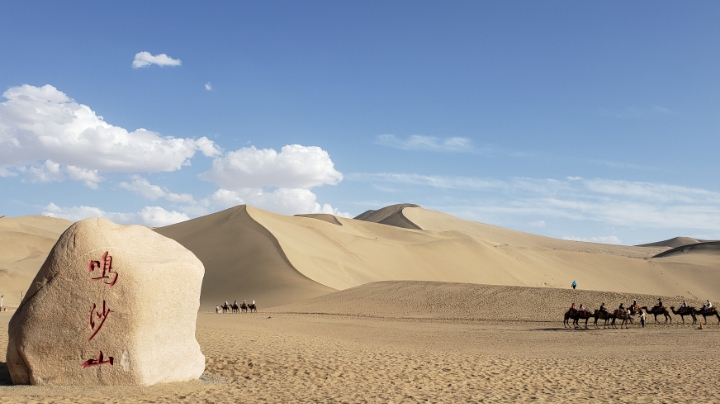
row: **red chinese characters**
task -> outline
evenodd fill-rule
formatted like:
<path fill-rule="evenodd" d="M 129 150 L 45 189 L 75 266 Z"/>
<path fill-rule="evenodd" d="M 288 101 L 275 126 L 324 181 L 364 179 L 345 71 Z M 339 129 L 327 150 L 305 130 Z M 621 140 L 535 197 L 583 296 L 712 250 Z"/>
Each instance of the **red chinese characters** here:
<path fill-rule="evenodd" d="M 103 253 L 101 258 L 102 262 L 98 261 L 90 261 L 87 267 L 87 272 L 92 274 L 97 268 L 100 272 L 99 276 L 92 277 L 91 280 L 95 281 L 102 280 L 106 285 L 112 286 L 116 283 L 118 275 L 116 271 L 115 273 L 112 268 L 112 256 L 109 256 L 107 251 Z"/>
<path fill-rule="evenodd" d="M 102 351 L 100 351 L 98 357 L 95 359 L 89 359 L 82 364 L 81 367 L 84 368 L 101 365 L 108 364 L 112 366 L 114 361 L 114 357 L 108 357 L 108 359 L 104 361 L 104 355 Z"/>
<path fill-rule="evenodd" d="M 94 302 L 90 312 L 89 327 L 92 331 L 92 333 L 88 339 L 88 341 L 92 340 L 97 333 L 99 332 L 107 318 L 108 314 L 112 312 L 112 310 L 106 308 L 106 303 L 104 299 L 102 305 L 102 310 L 98 312 L 96 310 L 96 305 Z M 99 320 L 96 324 L 95 319 Z"/>
<path fill-rule="evenodd" d="M 86 271 L 91 274 L 91 281 L 101 281 L 105 284 L 111 287 L 115 285 L 119 274 L 113 270 L 112 263 L 112 258 L 106 250 L 101 257 L 101 261 L 91 260 L 87 266 Z M 107 307 L 106 299 L 102 301 L 102 307 L 98 310 L 97 304 L 93 303 L 89 315 L 89 319 L 88 326 L 92 333 L 86 341 L 90 341 L 95 337 L 102 328 L 109 315 L 113 311 Z M 97 358 L 87 360 L 81 364 L 81 368 L 85 368 L 102 365 L 109 365 L 113 367 L 114 359 L 111 355 L 105 360 L 103 352 L 104 351 L 100 350 Z"/>

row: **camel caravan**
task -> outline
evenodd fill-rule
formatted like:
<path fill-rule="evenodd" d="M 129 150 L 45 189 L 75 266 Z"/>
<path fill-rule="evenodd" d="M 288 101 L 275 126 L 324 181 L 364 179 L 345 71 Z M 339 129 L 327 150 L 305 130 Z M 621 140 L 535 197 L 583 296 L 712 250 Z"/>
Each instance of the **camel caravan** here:
<path fill-rule="evenodd" d="M 587 330 L 589 319 L 593 318 L 595 329 L 599 328 L 598 323 L 599 320 L 604 320 L 603 328 L 608 328 L 608 321 L 611 328 L 617 328 L 616 324 L 616 320 L 621 320 L 620 328 L 628 328 L 629 324 L 633 324 L 633 317 L 639 314 L 641 326 L 645 327 L 645 320 L 647 315 L 653 315 L 655 320 L 655 324 L 658 324 L 657 316 L 663 316 L 665 319 L 664 324 L 668 322 L 672 323 L 672 318 L 671 313 L 680 316 L 683 324 L 685 323 L 684 316 L 692 317 L 693 325 L 697 323 L 697 317 L 702 315 L 706 325 L 708 317 L 716 316 L 720 325 L 720 315 L 715 307 L 714 308 L 709 300 L 699 309 L 689 306 L 685 300 L 683 300 L 677 311 L 672 305 L 669 310 L 664 306 L 662 300 L 658 298 L 658 303 L 651 308 L 639 305 L 636 300 L 627 308 L 621 303 L 617 310 L 608 310 L 603 302 L 599 310 L 592 311 L 581 304 L 578 308 L 573 302 L 570 308 L 564 315 L 564 321 L 563 323 L 565 328 L 580 328 L 579 322 L 585 319 L 585 327 Z M 572 327 L 569 322 L 571 318 L 573 320 Z"/>
<path fill-rule="evenodd" d="M 257 312 L 257 307 L 254 299 L 249 305 L 245 299 L 240 305 L 236 300 L 230 305 L 227 300 L 223 305 L 217 305 L 215 309 L 217 314 L 230 312 L 232 313 L 236 313 L 243 312 L 241 313 L 253 312 Z"/>

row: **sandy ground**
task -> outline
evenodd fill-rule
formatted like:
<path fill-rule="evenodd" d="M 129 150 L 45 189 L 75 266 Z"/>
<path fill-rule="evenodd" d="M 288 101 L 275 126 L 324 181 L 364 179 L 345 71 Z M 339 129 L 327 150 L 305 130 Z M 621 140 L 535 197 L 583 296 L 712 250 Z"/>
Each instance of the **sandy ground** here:
<path fill-rule="evenodd" d="M 643 328 L 634 326 L 627 330 L 565 330 L 559 320 L 553 323 L 541 322 L 443 321 L 425 319 L 403 320 L 347 316 L 282 314 L 262 312 L 255 314 L 199 314 L 197 336 L 207 360 L 207 367 L 203 380 L 146 387 L 60 388 L 10 386 L 5 362 L 0 362 L 0 398 L 3 403 L 94 403 L 106 402 L 187 403 L 325 402 L 330 403 L 471 402 L 568 402 L 572 401 L 646 403 L 718 402 L 717 375 L 720 370 L 720 326 L 713 324 L 701 331 L 690 325 L 654 325 Z M 0 326 L 6 327 L 10 316 L 0 314 Z M 0 347 L 6 347 L 7 333 L 1 333 Z"/>

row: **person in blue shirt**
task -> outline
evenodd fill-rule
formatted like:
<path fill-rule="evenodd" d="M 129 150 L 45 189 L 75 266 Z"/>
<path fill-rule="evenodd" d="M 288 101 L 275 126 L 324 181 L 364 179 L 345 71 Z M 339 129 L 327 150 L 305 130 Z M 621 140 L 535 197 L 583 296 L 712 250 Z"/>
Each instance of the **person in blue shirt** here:
<path fill-rule="evenodd" d="M 572 288 L 575 289 L 576 289 L 577 285 L 577 283 L 578 282 L 574 281 L 572 283 Z"/>

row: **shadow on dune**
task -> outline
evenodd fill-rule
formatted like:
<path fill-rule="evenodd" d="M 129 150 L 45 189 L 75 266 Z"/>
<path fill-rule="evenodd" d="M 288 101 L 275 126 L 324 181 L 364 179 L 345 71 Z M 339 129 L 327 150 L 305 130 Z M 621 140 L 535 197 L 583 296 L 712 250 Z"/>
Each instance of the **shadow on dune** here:
<path fill-rule="evenodd" d="M 9 386 L 13 385 L 8 368 L 7 363 L 3 362 L 0 362 L 0 386 Z"/>

